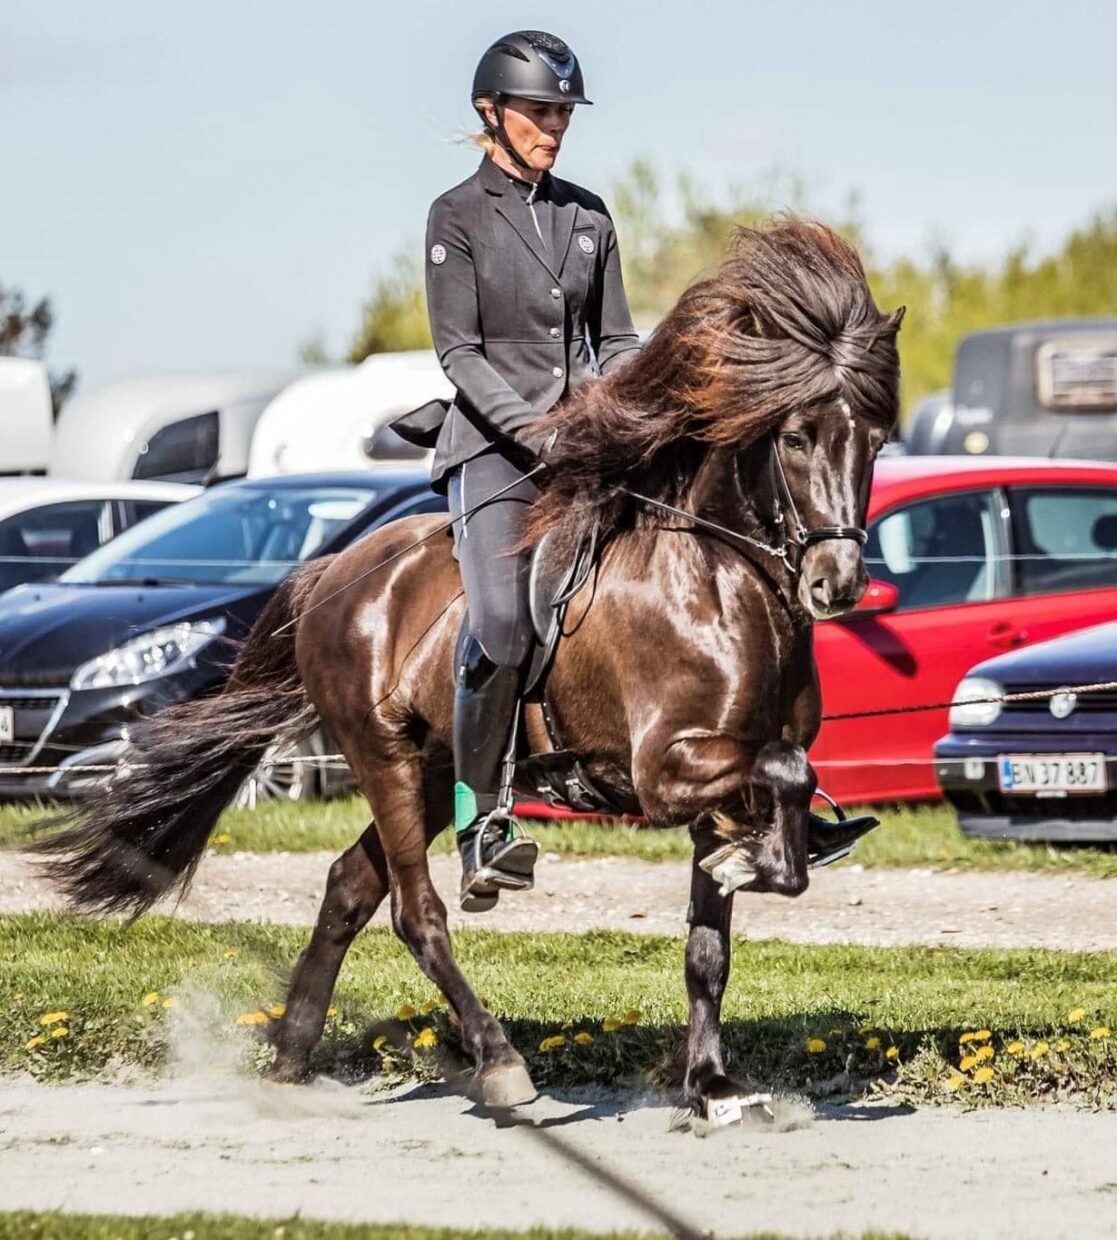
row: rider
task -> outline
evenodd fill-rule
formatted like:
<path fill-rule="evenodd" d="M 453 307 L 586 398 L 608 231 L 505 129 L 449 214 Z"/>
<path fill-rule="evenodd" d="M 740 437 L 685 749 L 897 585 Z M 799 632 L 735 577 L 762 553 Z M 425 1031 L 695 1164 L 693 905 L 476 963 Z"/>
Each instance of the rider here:
<path fill-rule="evenodd" d="M 455 657 L 456 689 L 454 716 L 455 824 L 462 861 L 461 906 L 469 912 L 493 908 L 501 889 L 530 889 L 538 847 L 515 828 L 508 804 L 500 798 L 503 766 L 515 743 L 514 731 L 525 669 L 534 641 L 528 594 L 529 553 L 513 551 L 523 536 L 544 446 L 532 429 L 537 420 L 584 380 L 608 371 L 639 346 L 627 303 L 612 220 L 599 196 L 551 174 L 576 104 L 587 104 L 579 61 L 564 41 L 540 31 L 519 31 L 497 40 L 479 60 L 470 97 L 485 127 L 476 140 L 485 153 L 478 171 L 432 203 L 427 228 L 426 287 L 432 335 L 439 360 L 457 395 L 438 434 L 432 483 L 448 490 L 452 516 L 471 515 L 455 524 L 455 548 L 467 600 L 467 615 Z"/>

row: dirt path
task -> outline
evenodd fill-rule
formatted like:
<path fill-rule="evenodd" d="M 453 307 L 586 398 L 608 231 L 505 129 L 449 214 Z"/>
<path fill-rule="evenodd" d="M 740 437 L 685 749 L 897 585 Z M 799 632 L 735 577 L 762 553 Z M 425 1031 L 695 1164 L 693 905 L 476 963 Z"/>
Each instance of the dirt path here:
<path fill-rule="evenodd" d="M 963 946 L 1044 947 L 1086 950 L 1117 949 L 1117 881 L 1016 873 L 945 873 L 932 870 L 867 870 L 846 866 L 814 874 L 809 892 L 795 902 L 772 896 L 747 896 L 736 901 L 735 930 L 753 939 L 777 938 L 806 943 L 839 942 L 886 945 L 950 943 Z M 432 858 L 436 881 L 451 911 L 453 924 L 506 930 L 547 931 L 605 928 L 677 935 L 683 927 L 688 893 L 687 869 L 680 863 L 651 864 L 622 858 L 564 859 L 549 853 L 539 866 L 535 891 L 503 900 L 491 915 L 467 917 L 456 912 L 457 861 L 447 856 Z M 179 916 L 207 921 L 244 920 L 307 924 L 315 917 L 331 855 L 324 854 L 210 854 L 203 862 L 190 895 L 179 907 Z M 57 903 L 25 857 L 0 853 L 0 912 L 53 907 Z M 376 918 L 385 922 L 386 908 Z"/>
<path fill-rule="evenodd" d="M 0 1083 L 0 1207 L 146 1214 L 199 1209 L 281 1217 L 299 1212 L 306 1217 L 441 1225 L 668 1229 L 668 1214 L 677 1226 L 729 1235 L 764 1230 L 815 1236 L 873 1228 L 932 1238 L 1117 1237 L 1117 1116 L 1064 1110 L 956 1113 L 870 1106 L 835 1108 L 791 1131 L 753 1124 L 698 1140 L 693 1134 L 668 1131 L 669 1109 L 653 1100 L 601 1092 L 542 1099 L 517 1113 L 517 1125 L 499 1127 L 457 1096 L 427 1086 L 393 1098 L 371 1098 L 340 1086 L 285 1090 L 254 1083 L 209 1080 L 142 1088 L 100 1085 L 45 1087 L 19 1082 Z"/>

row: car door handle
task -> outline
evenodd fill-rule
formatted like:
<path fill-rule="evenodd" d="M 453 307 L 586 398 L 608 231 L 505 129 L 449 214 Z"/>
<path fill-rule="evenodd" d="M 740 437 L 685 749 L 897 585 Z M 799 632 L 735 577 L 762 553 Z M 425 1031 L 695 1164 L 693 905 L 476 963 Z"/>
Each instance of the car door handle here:
<path fill-rule="evenodd" d="M 1018 647 L 1026 643 L 1028 635 L 1026 630 L 1018 629 L 1009 622 L 1000 622 L 991 626 L 988 633 L 988 640 L 990 645 L 998 649 L 1006 650 Z"/>

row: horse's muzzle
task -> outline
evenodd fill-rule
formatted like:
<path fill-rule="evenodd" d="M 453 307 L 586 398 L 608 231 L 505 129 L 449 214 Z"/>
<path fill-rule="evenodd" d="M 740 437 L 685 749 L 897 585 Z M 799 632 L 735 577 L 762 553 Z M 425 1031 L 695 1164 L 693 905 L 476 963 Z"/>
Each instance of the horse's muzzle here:
<path fill-rule="evenodd" d="M 829 619 L 846 614 L 854 608 L 862 597 L 869 583 L 860 543 L 851 539 L 834 539 L 812 544 L 803 553 L 799 574 L 798 593 L 800 602 L 815 620 Z"/>

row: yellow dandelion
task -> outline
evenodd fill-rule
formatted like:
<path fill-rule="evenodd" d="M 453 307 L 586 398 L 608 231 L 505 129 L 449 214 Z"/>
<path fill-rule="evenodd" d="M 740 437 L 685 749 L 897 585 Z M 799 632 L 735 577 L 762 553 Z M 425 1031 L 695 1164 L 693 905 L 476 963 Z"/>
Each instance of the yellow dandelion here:
<path fill-rule="evenodd" d="M 426 1027 L 419 1032 L 413 1040 L 414 1047 L 418 1049 L 430 1049 L 435 1047 L 440 1043 L 437 1035 L 433 1029 Z"/>
<path fill-rule="evenodd" d="M 892 1060 L 898 1059 L 900 1053 L 899 1048 L 893 1045 L 888 1048 L 885 1053 L 887 1059 Z"/>
<path fill-rule="evenodd" d="M 389 1045 L 387 1037 L 381 1034 L 374 1038 L 372 1045 L 372 1049 L 378 1053 L 383 1054 L 385 1049 Z"/>
<path fill-rule="evenodd" d="M 951 1092 L 955 1092 L 964 1086 L 966 1082 L 966 1078 L 960 1075 L 956 1074 L 948 1078 L 945 1084 L 945 1088 Z"/>
<path fill-rule="evenodd" d="M 574 1042 L 579 1045 L 591 1045 L 594 1041 L 593 1035 L 585 1031 L 581 1031 L 574 1035 Z"/>
<path fill-rule="evenodd" d="M 145 994 L 141 1000 L 142 1005 L 150 1007 L 158 1003 L 160 999 L 160 993 L 157 991 L 152 991 Z"/>
<path fill-rule="evenodd" d="M 965 1032 L 960 1035 L 959 1040 L 959 1044 L 962 1045 L 968 1044 L 974 1040 L 974 1034 L 971 1032 Z"/>
<path fill-rule="evenodd" d="M 990 1060 L 994 1058 L 995 1054 L 994 1048 L 988 1045 L 984 1045 L 975 1052 L 974 1057 L 977 1062 L 982 1062 Z"/>
<path fill-rule="evenodd" d="M 418 1014 L 417 1010 L 411 1004 L 403 1004 L 396 1010 L 396 1019 L 402 1022 L 408 1022 L 414 1019 Z"/>
<path fill-rule="evenodd" d="M 560 1029 L 564 1031 L 569 1031 L 573 1029 L 573 1021 L 568 1020 L 561 1023 Z"/>
<path fill-rule="evenodd" d="M 228 844 L 231 840 L 230 834 L 225 833 L 220 833 L 213 836 L 211 842 L 216 845 Z"/>
<path fill-rule="evenodd" d="M 326 1014 L 327 1018 L 336 1017 L 338 1013 L 338 1008 L 332 1005 L 327 1008 Z"/>
<path fill-rule="evenodd" d="M 1071 1048 L 1071 1040 L 1063 1038 L 1055 1043 L 1055 1050 L 1059 1052 L 1065 1052 Z"/>
<path fill-rule="evenodd" d="M 271 1006 L 268 1010 L 270 1016 L 277 1019 L 282 1017 L 286 1011 L 286 1005 L 282 1003 L 278 1003 Z"/>
<path fill-rule="evenodd" d="M 1025 1051 L 1025 1047 L 1023 1043 L 1017 1040 L 1010 1043 L 1005 1047 L 1006 1052 L 1016 1057 L 1020 1057 Z"/>
<path fill-rule="evenodd" d="M 1080 1006 L 1069 1011 L 1066 1018 L 1069 1023 L 1074 1024 L 1078 1023 L 1083 1020 L 1086 1014 L 1086 1009 Z"/>
<path fill-rule="evenodd" d="M 867 1050 L 875 1050 L 879 1049 L 881 1045 L 881 1041 L 880 1037 L 876 1035 L 866 1038 L 864 1045 Z"/>
<path fill-rule="evenodd" d="M 553 1035 L 542 1040 L 539 1046 L 539 1050 L 546 1053 L 549 1053 L 566 1045 L 566 1038 L 562 1035 Z"/>
<path fill-rule="evenodd" d="M 50 1035 L 52 1039 L 61 1039 L 67 1037 L 69 1034 L 69 1029 L 65 1026 L 57 1026 L 52 1029 Z"/>
<path fill-rule="evenodd" d="M 40 1024 L 47 1027 L 58 1024 L 68 1019 L 68 1014 L 64 1011 L 48 1012 L 40 1017 Z"/>
<path fill-rule="evenodd" d="M 25 1049 L 29 1050 L 33 1050 L 45 1043 L 45 1038 L 41 1035 L 37 1035 L 29 1039 L 25 1044 Z"/>
<path fill-rule="evenodd" d="M 1104 1040 L 1110 1038 L 1111 1034 L 1111 1030 L 1106 1026 L 1099 1026 L 1090 1031 L 1090 1038 L 1094 1040 Z"/>
<path fill-rule="evenodd" d="M 223 959 L 230 960 L 236 958 L 239 952 L 235 949 L 228 949 L 223 952 Z"/>
<path fill-rule="evenodd" d="M 988 1042 L 992 1037 L 991 1031 L 987 1029 L 981 1029 L 973 1033 L 972 1040 L 976 1042 Z"/>
<path fill-rule="evenodd" d="M 432 1013 L 441 1006 L 439 1000 L 428 1000 L 421 1005 L 420 1011 L 424 1014 L 428 1015 Z"/>
<path fill-rule="evenodd" d="M 268 1018 L 267 1014 L 261 1010 L 242 1013 L 236 1017 L 236 1024 L 242 1026 L 253 1026 L 263 1024 L 267 1022 Z"/>
<path fill-rule="evenodd" d="M 872 1033 L 876 1027 L 870 1024 L 863 1024 L 858 1028 L 858 1033 L 863 1036 Z"/>
<path fill-rule="evenodd" d="M 1041 1041 L 1036 1044 L 1031 1053 L 1031 1059 L 1037 1060 L 1045 1056 L 1050 1049 L 1049 1044 L 1045 1041 Z"/>
<path fill-rule="evenodd" d="M 622 1024 L 629 1026 L 636 1025 L 641 1021 L 643 1013 L 638 1009 L 633 1008 L 626 1011 L 622 1019 Z"/>
<path fill-rule="evenodd" d="M 974 1068 L 977 1062 L 976 1056 L 972 1055 L 967 1055 L 961 1058 L 960 1065 L 959 1065 L 962 1072 L 966 1072 Z"/>
<path fill-rule="evenodd" d="M 608 1034 L 618 1031 L 623 1025 L 622 1021 L 613 1017 L 609 1017 L 604 1020 L 603 1025 L 603 1031 Z"/>
<path fill-rule="evenodd" d="M 995 1075 L 995 1071 L 992 1067 L 987 1066 L 979 1068 L 974 1074 L 973 1079 L 976 1084 L 984 1084 L 994 1079 Z"/>
<path fill-rule="evenodd" d="M 178 1001 L 176 997 L 172 996 L 169 996 L 162 999 L 161 1006 L 165 1009 L 170 1009 L 177 1006 Z"/>
<path fill-rule="evenodd" d="M 807 1054 L 818 1054 L 824 1052 L 827 1048 L 827 1042 L 819 1037 L 810 1038 L 805 1041 L 805 1049 Z"/>

